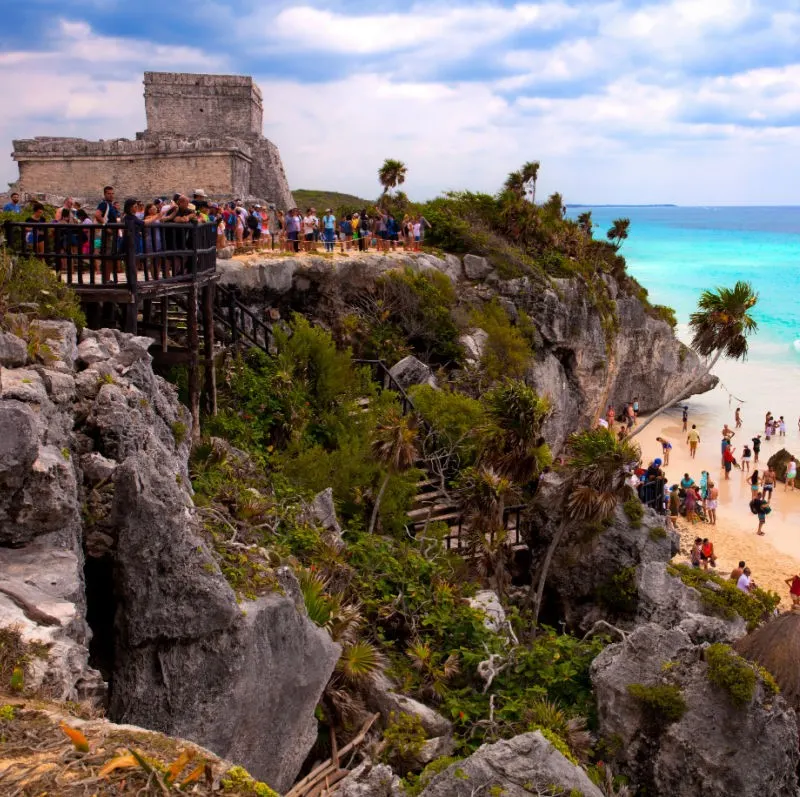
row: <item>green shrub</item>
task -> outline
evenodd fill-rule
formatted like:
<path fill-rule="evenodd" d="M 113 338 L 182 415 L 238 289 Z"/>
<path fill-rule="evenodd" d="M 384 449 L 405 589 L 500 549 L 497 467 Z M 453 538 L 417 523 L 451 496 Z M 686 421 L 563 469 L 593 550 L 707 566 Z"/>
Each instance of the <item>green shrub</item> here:
<path fill-rule="evenodd" d="M 734 652 L 730 646 L 715 642 L 704 651 L 708 669 L 707 672 L 709 681 L 727 692 L 733 704 L 742 709 L 751 702 L 754 696 L 757 679 L 756 667 Z"/>
<path fill-rule="evenodd" d="M 427 786 L 434 777 L 462 759 L 457 757 L 443 756 L 432 761 L 417 775 L 414 773 L 409 773 L 403 781 L 403 789 L 406 795 L 410 797 L 417 797 Z"/>
<path fill-rule="evenodd" d="M 86 323 L 77 295 L 59 279 L 55 272 L 43 261 L 37 258 L 13 259 L 3 252 L 0 252 L 0 326 L 4 326 L 3 321 L 8 313 L 24 311 L 26 315 L 41 319 L 62 319 L 72 321 L 80 330 Z"/>
<path fill-rule="evenodd" d="M 621 569 L 612 575 L 610 579 L 598 588 L 597 597 L 600 604 L 610 611 L 620 615 L 627 615 L 635 613 L 638 603 L 638 591 L 636 581 L 636 567 L 627 567 Z"/>
<path fill-rule="evenodd" d="M 666 568 L 670 574 L 679 578 L 686 584 L 698 590 L 705 605 L 718 615 L 730 620 L 738 614 L 745 620 L 749 631 L 773 615 L 775 609 L 780 602 L 780 597 L 775 593 L 758 588 L 748 594 L 739 590 L 734 582 L 728 579 L 724 579 L 712 572 L 692 568 L 688 565 L 670 564 Z"/>
<path fill-rule="evenodd" d="M 220 782 L 223 795 L 227 792 L 234 792 L 240 797 L 280 797 L 280 795 L 264 783 L 257 781 L 250 776 L 245 769 L 239 766 L 234 766 L 225 773 Z"/>
<path fill-rule="evenodd" d="M 628 691 L 642 706 L 652 720 L 658 724 L 668 724 L 680 720 L 687 709 L 687 704 L 679 687 L 671 684 L 665 684 L 647 685 L 635 683 L 628 686 Z"/>
<path fill-rule="evenodd" d="M 176 421 L 171 424 L 171 429 L 176 446 L 180 446 L 185 441 L 188 430 L 186 424 L 180 421 Z"/>
<path fill-rule="evenodd" d="M 636 496 L 632 496 L 623 503 L 623 509 L 630 522 L 631 528 L 640 528 L 642 518 L 644 514 L 643 506 L 640 500 Z"/>
<path fill-rule="evenodd" d="M 504 378 L 521 379 L 527 371 L 533 357 L 533 351 L 529 341 L 518 326 L 512 324 L 506 311 L 497 300 L 493 299 L 479 310 L 472 313 L 472 321 L 474 325 L 483 329 L 488 335 L 480 363 L 483 371 L 491 383 Z"/>
<path fill-rule="evenodd" d="M 674 308 L 662 305 L 653 305 L 650 309 L 650 313 L 653 317 L 668 323 L 673 330 L 677 327 L 677 320 Z"/>
<path fill-rule="evenodd" d="M 391 764 L 393 768 L 403 774 L 414 768 L 418 756 L 426 740 L 427 736 L 419 716 L 405 713 L 396 714 L 392 712 L 383 735 L 384 745 L 381 754 L 381 761 Z"/>
<path fill-rule="evenodd" d="M 458 341 L 460 331 L 454 320 L 451 312 L 456 300 L 455 291 L 448 277 L 438 271 L 415 272 L 408 268 L 403 271 L 389 271 L 378 280 L 379 300 L 389 321 L 401 329 L 411 346 L 426 358 L 441 362 L 459 362 L 464 354 Z"/>

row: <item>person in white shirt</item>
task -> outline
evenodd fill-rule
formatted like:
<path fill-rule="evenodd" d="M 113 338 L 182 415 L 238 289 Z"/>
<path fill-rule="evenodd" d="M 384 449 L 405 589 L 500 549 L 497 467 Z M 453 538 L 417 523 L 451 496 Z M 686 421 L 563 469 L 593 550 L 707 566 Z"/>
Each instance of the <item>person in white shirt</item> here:
<path fill-rule="evenodd" d="M 751 568 L 745 567 L 742 574 L 737 581 L 737 588 L 744 592 L 750 592 L 755 586 L 751 578 Z"/>
<path fill-rule="evenodd" d="M 313 245 L 315 226 L 318 222 L 316 218 L 312 213 L 311 209 L 308 208 L 302 222 L 302 230 L 305 250 L 310 251 Z"/>

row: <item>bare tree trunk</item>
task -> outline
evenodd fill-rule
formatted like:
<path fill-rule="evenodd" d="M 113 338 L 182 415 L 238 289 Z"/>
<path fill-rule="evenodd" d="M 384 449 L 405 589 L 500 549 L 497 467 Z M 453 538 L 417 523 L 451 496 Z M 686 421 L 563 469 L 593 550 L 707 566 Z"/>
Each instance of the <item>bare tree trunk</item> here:
<path fill-rule="evenodd" d="M 567 524 L 565 520 L 562 520 L 559 527 L 552 540 L 546 554 L 545 559 L 541 568 L 533 606 L 533 634 L 535 635 L 538 624 L 538 619 L 541 607 L 545 585 L 554 554 L 556 549 L 561 542 L 567 529 Z"/>
<path fill-rule="evenodd" d="M 377 496 L 375 502 L 369 525 L 369 534 L 373 533 L 377 522 L 379 510 L 382 499 L 391 475 L 388 471 L 381 485 Z"/>
<path fill-rule="evenodd" d="M 685 393 L 691 389 L 706 377 L 707 377 L 722 355 L 722 351 L 718 351 L 706 369 L 704 373 L 699 376 L 668 401 L 662 405 L 648 417 L 646 421 L 635 429 L 628 437 L 630 439 L 636 436 L 654 420 L 658 416 L 678 402 Z"/>

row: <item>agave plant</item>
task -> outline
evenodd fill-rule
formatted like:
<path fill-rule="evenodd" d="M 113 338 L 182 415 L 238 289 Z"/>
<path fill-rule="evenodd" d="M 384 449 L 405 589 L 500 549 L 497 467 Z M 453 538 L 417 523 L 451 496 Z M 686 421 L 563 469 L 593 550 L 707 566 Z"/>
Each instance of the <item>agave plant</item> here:
<path fill-rule="evenodd" d="M 422 697 L 438 702 L 445 698 L 449 690 L 448 682 L 460 672 L 458 653 L 452 652 L 448 655 L 433 650 L 428 643 L 416 642 L 407 647 L 406 654 L 411 662 L 412 667 L 418 674 L 420 681 L 420 692 Z"/>

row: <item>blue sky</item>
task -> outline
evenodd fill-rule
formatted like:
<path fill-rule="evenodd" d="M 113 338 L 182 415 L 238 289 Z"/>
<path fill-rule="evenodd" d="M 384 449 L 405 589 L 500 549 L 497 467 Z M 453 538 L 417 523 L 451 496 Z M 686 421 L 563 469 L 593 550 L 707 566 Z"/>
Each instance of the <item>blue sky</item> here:
<path fill-rule="evenodd" d="M 407 193 L 419 199 L 457 188 L 495 191 L 509 171 L 528 159 L 542 161 L 539 196 L 559 189 L 569 202 L 717 204 L 800 204 L 800 0 L 551 0 L 539 2 L 372 0 L 368 3 L 304 0 L 168 3 L 143 0 L 127 3 L 104 0 L 29 0 L 0 7 L 0 150 L 10 155 L 12 139 L 44 134 L 101 138 L 131 137 L 145 127 L 141 80 L 144 69 L 251 74 L 257 79 L 266 100 L 264 133 L 279 146 L 292 188 L 310 187 L 377 195 L 376 170 L 385 157 L 402 158 L 408 165 Z M 0 159 L 0 185 L 16 178 L 16 165 L 5 154 Z"/>

